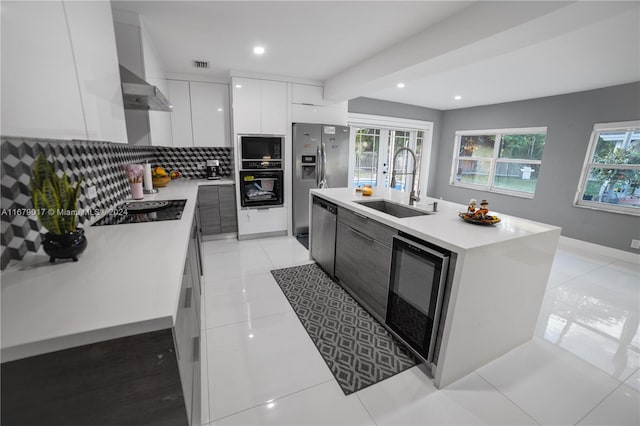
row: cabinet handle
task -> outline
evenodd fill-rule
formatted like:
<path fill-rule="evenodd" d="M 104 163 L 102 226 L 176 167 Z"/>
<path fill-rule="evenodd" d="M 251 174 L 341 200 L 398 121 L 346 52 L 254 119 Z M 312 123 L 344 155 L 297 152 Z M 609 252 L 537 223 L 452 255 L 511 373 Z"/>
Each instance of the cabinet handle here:
<path fill-rule="evenodd" d="M 365 221 L 368 221 L 369 218 L 366 216 L 362 214 L 356 212 L 352 212 L 354 215 Z"/>
<path fill-rule="evenodd" d="M 199 362 L 200 360 L 200 336 L 196 336 L 194 339 L 194 362 Z"/>
<path fill-rule="evenodd" d="M 354 229 L 349 227 L 348 229 L 353 233 L 359 237 L 369 242 L 369 243 L 373 243 L 374 241 L 374 239 L 366 236 L 360 232 Z"/>
<path fill-rule="evenodd" d="M 187 287 L 185 293 L 185 301 L 184 306 L 185 308 L 189 308 L 191 307 L 192 291 L 192 287 Z"/>

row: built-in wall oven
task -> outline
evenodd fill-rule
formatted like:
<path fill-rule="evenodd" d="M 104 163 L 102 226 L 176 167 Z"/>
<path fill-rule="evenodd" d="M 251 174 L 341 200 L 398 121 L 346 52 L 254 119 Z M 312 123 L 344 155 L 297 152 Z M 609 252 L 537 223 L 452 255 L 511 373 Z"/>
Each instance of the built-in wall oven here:
<path fill-rule="evenodd" d="M 451 256 L 450 252 L 402 233 L 393 237 L 392 263 L 385 324 L 396 336 L 406 343 L 419 358 L 430 366 L 434 359 L 435 346 L 443 302 L 444 293 Z"/>
<path fill-rule="evenodd" d="M 253 208 L 280 206 L 284 203 L 283 153 L 283 136 L 253 135 L 241 135 L 239 139 L 241 158 L 239 177 L 239 187 L 241 206 L 247 208 Z"/>
<path fill-rule="evenodd" d="M 241 206 L 246 207 L 277 206 L 283 204 L 283 170 L 240 170 L 240 184 Z"/>

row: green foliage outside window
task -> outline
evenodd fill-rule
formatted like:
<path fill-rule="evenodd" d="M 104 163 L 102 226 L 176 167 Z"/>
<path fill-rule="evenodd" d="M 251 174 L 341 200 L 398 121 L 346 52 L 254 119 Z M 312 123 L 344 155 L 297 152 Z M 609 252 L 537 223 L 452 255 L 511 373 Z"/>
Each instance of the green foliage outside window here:
<path fill-rule="evenodd" d="M 546 139 L 546 134 L 542 134 L 508 134 L 502 135 L 499 158 L 520 159 L 537 160 L 541 160 L 544 146 Z"/>

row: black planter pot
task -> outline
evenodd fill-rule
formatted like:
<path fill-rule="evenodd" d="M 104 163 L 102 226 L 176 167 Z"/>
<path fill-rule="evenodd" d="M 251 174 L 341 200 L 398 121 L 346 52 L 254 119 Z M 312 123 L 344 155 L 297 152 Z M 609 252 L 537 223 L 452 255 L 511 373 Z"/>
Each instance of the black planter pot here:
<path fill-rule="evenodd" d="M 82 253 L 87 247 L 87 240 L 84 234 L 84 230 L 79 228 L 74 232 L 68 232 L 64 234 L 58 235 L 50 233 L 45 234 L 43 241 L 43 246 L 44 250 L 50 257 L 50 262 L 54 263 L 56 258 L 63 259 L 72 259 L 74 262 L 78 260 L 78 255 Z"/>

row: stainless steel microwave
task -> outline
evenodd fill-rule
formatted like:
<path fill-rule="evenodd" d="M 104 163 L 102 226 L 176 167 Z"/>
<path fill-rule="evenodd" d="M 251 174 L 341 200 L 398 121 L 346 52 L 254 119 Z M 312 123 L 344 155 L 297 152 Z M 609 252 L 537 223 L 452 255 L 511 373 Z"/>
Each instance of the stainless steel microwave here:
<path fill-rule="evenodd" d="M 282 169 L 283 153 L 283 136 L 252 135 L 244 135 L 240 137 L 241 160 L 242 164 L 240 168 L 246 170 L 265 169 Z"/>

